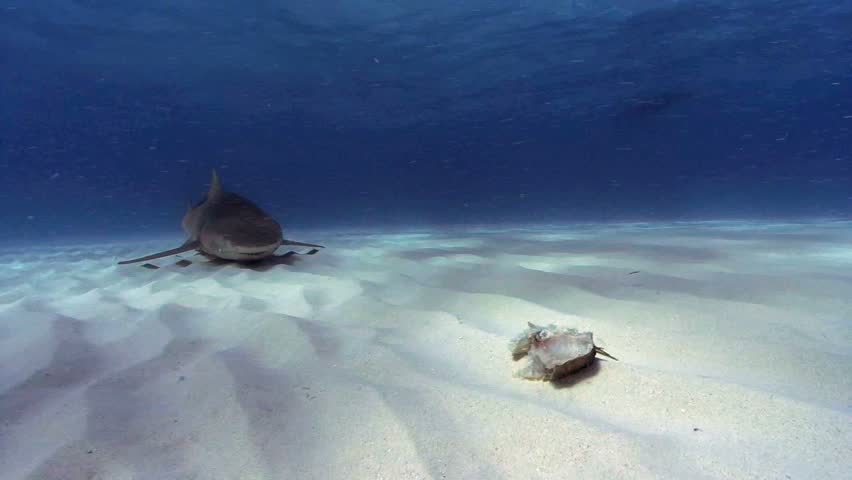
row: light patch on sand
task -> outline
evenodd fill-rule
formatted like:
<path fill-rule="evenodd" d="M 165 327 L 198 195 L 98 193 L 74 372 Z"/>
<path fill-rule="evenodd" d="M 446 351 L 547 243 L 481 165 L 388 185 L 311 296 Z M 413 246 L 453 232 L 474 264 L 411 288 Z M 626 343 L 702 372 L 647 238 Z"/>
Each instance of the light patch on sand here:
<path fill-rule="evenodd" d="M 173 265 L 177 258 L 157 260 L 161 270 L 115 265 L 115 260 L 173 246 L 168 240 L 59 247 L 24 253 L 6 249 L 0 259 L 0 475 L 3 479 L 124 478 L 180 479 L 403 478 L 610 479 L 849 478 L 852 438 L 852 349 L 852 224 L 795 224 L 703 223 L 552 226 L 529 228 L 491 226 L 434 233 L 312 235 L 328 247 L 318 254 L 263 271 L 207 264 L 202 257 L 185 255 L 195 263 L 184 268 Z M 517 379 L 507 344 L 528 322 L 565 325 L 593 331 L 597 342 L 622 361 L 602 360 L 561 387 Z"/>
<path fill-rule="evenodd" d="M 824 249 L 813 253 L 812 256 L 817 259 L 821 259 L 832 262 L 837 262 L 845 264 L 852 264 L 852 247 L 846 246 L 842 246 L 840 247 L 833 247 Z"/>
<path fill-rule="evenodd" d="M 518 266 L 529 269 L 556 273 L 567 270 L 576 266 L 592 266 L 605 265 L 609 263 L 606 259 L 593 256 L 575 255 L 559 257 L 548 256 L 533 260 L 521 257 L 514 257 Z M 504 259 L 511 261 L 513 257 L 503 256 Z"/>
<path fill-rule="evenodd" d="M 467 254 L 452 254 L 433 257 L 427 260 L 429 264 L 437 267 L 446 266 L 457 266 L 461 264 L 483 264 L 488 262 L 488 260 L 480 256 Z"/>

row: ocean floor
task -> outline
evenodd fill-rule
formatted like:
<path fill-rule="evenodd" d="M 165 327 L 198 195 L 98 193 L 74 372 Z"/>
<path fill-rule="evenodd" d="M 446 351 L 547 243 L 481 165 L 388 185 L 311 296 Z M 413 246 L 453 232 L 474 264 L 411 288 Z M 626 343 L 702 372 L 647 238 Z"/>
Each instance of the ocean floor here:
<path fill-rule="evenodd" d="M 298 239 L 326 244 L 325 251 L 265 270 L 210 265 L 197 255 L 186 268 L 173 264 L 182 257 L 157 260 L 159 271 L 114 262 L 178 245 L 183 239 L 0 250 L 0 477 L 4 480 L 165 479 L 848 479 L 852 468 L 852 223 L 774 224 L 704 223 L 563 226 L 528 229 L 498 228 L 400 234 L 317 233 Z M 596 342 L 621 361 L 603 359 L 559 385 L 518 379 L 507 342 L 530 322 L 565 325 L 594 332 Z"/>

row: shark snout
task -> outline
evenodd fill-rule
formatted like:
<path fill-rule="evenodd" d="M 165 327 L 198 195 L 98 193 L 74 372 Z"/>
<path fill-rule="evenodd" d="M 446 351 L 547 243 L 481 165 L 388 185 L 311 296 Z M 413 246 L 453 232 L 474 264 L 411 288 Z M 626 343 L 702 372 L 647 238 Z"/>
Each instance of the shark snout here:
<path fill-rule="evenodd" d="M 262 244 L 239 244 L 226 237 L 220 236 L 214 236 L 206 238 L 202 236 L 201 242 L 203 250 L 207 253 L 223 259 L 240 261 L 241 260 L 261 259 L 271 255 L 280 247 L 281 243 L 280 241 Z"/>

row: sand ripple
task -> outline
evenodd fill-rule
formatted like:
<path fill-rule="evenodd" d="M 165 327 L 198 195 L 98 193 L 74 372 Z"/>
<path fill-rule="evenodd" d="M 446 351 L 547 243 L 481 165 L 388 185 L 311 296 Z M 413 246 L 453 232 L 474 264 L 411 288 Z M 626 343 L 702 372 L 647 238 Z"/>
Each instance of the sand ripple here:
<path fill-rule="evenodd" d="M 847 478 L 852 440 L 852 350 L 852 226 L 845 224 L 776 225 L 696 224 L 593 226 L 522 230 L 500 229 L 441 234 L 331 235 L 327 251 L 299 262 L 261 272 L 229 266 L 214 267 L 199 261 L 184 269 L 165 261 L 159 270 L 114 266 L 114 259 L 148 251 L 152 245 L 101 245 L 0 253 L 0 477 L 4 479 L 495 478 Z M 565 324 L 595 331 L 595 339 L 623 361 L 599 363 L 560 386 L 515 380 L 506 342 L 529 322 Z"/>

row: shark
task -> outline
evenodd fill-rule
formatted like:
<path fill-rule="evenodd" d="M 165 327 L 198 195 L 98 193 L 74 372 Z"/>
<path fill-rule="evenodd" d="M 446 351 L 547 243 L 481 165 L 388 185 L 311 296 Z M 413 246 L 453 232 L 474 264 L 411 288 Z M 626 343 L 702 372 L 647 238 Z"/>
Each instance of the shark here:
<path fill-rule="evenodd" d="M 284 245 L 318 248 L 325 248 L 320 245 L 289 240 L 284 238 L 280 224 L 257 205 L 239 194 L 224 190 L 217 172 L 214 168 L 210 187 L 204 199 L 189 207 L 180 224 L 187 235 L 186 241 L 178 247 L 137 258 L 118 262 L 121 265 L 144 262 L 191 251 L 195 251 L 214 259 L 237 262 L 256 262 L 274 256 L 277 249 Z"/>

